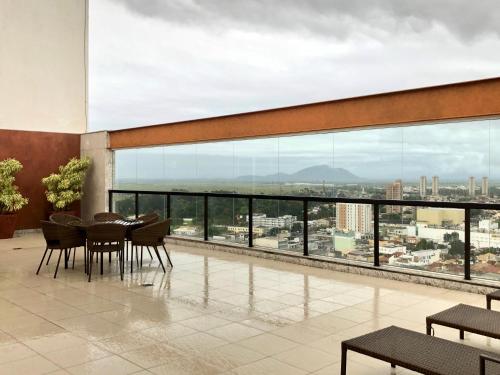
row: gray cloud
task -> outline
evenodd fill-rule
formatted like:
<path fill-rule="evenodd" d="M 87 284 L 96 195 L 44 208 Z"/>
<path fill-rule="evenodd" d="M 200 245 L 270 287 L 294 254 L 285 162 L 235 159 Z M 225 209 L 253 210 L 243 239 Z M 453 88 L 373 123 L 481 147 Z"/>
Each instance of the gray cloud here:
<path fill-rule="evenodd" d="M 369 31 L 390 36 L 394 33 L 420 32 L 438 25 L 443 26 L 461 39 L 469 40 L 484 34 L 500 34 L 500 8 L 496 0 L 483 0 L 479 2 L 467 0 L 375 0 L 371 1 L 361 0 L 247 0 L 243 1 L 225 0 L 115 0 L 134 12 L 143 16 L 161 19 L 167 22 L 192 26 L 220 28 L 242 28 L 250 30 L 278 30 L 288 32 L 308 32 L 317 36 L 334 37 L 343 39 L 355 34 Z"/>

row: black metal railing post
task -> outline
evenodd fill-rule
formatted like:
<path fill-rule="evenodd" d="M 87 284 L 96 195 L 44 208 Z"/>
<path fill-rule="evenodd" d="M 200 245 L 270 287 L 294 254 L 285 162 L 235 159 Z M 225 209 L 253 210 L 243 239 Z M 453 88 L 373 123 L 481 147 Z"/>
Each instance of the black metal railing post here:
<path fill-rule="evenodd" d="M 249 247 L 253 247 L 253 199 L 251 196 L 248 201 L 248 235 L 249 233 L 248 245 Z"/>
<path fill-rule="evenodd" d="M 304 198 L 303 203 L 303 253 L 304 257 L 309 255 L 308 240 L 308 200 Z"/>
<path fill-rule="evenodd" d="M 171 217 L 171 195 L 169 194 L 166 195 L 167 205 L 166 209 L 167 211 L 167 219 L 170 219 L 170 224 L 168 228 L 167 235 L 170 235 L 171 233 L 172 220 Z"/>
<path fill-rule="evenodd" d="M 113 192 L 114 191 L 110 190 L 108 192 L 108 212 L 113 212 Z"/>
<path fill-rule="evenodd" d="M 470 229 L 471 225 L 470 216 L 470 209 L 466 207 L 465 211 L 464 230 L 465 234 L 464 249 L 464 276 L 465 280 L 471 280 L 470 264 L 471 262 L 471 250 Z"/>
<path fill-rule="evenodd" d="M 139 215 L 139 194 L 137 191 L 135 194 L 135 217 L 137 218 Z"/>
<path fill-rule="evenodd" d="M 374 266 L 377 266 L 376 267 L 380 266 L 380 256 L 379 229 L 379 204 L 374 203 L 376 204 L 373 204 L 374 226 L 373 228 L 374 232 Z"/>
<path fill-rule="evenodd" d="M 114 194 L 124 194 L 135 199 L 135 215 L 138 216 L 140 211 L 139 202 L 139 195 L 145 194 L 166 196 L 166 209 L 168 218 L 172 217 L 172 196 L 193 197 L 204 197 L 205 203 L 204 217 L 205 239 L 208 240 L 208 198 L 217 198 L 248 199 L 248 246 L 253 248 L 254 242 L 253 218 L 254 212 L 254 199 L 291 201 L 303 203 L 303 234 L 304 246 L 303 251 L 304 255 L 309 255 L 308 226 L 308 214 L 309 202 L 337 203 L 370 204 L 373 208 L 373 243 L 373 266 L 380 266 L 380 210 L 383 205 L 392 205 L 418 207 L 430 207 L 456 209 L 464 210 L 464 253 L 463 257 L 464 267 L 464 279 L 471 280 L 471 209 L 500 211 L 500 203 L 470 202 L 431 201 L 374 199 L 362 198 L 327 197 L 299 196 L 261 194 L 257 195 L 248 194 L 213 192 L 155 191 L 112 189 L 108 190 L 108 211 L 114 211 Z"/>
<path fill-rule="evenodd" d="M 208 212 L 208 195 L 206 194 L 204 194 L 204 223 L 204 240 L 207 241 L 208 241 L 209 236 L 208 229 L 209 231 Z"/>

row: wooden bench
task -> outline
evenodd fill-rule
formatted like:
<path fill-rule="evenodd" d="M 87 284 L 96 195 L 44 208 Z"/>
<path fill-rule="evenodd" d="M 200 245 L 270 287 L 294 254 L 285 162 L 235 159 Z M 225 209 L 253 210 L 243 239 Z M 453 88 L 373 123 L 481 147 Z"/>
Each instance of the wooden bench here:
<path fill-rule="evenodd" d="M 485 309 L 463 304 L 460 304 L 453 307 L 433 315 L 426 318 L 426 332 L 430 336 L 433 324 L 458 329 L 460 332 L 460 339 L 464 339 L 464 331 L 498 339 L 500 339 L 500 312 Z"/>
<path fill-rule="evenodd" d="M 493 300 L 500 301 L 500 290 L 496 290 L 496 291 L 489 293 L 486 296 L 487 305 L 487 309 L 491 310 L 491 301 Z"/>
<path fill-rule="evenodd" d="M 500 375 L 500 356 L 493 353 L 485 351 L 469 346 L 394 326 L 379 330 L 356 338 L 343 341 L 341 345 L 342 354 L 341 365 L 341 375 L 347 375 L 347 351 L 350 350 L 362 354 L 390 363 L 392 367 L 400 366 L 427 375 Z"/>

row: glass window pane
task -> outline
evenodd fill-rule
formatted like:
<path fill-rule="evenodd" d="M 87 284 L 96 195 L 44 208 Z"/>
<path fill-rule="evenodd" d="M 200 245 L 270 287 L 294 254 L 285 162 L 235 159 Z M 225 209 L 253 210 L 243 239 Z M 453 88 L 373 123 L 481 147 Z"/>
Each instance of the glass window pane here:
<path fill-rule="evenodd" d="M 209 206 L 209 240 L 235 243 L 247 245 L 248 243 L 249 230 L 247 218 L 248 214 L 248 199 L 239 199 L 210 197 L 208 202 Z"/>
<path fill-rule="evenodd" d="M 165 219 L 167 215 L 167 200 L 166 196 L 162 195 L 154 194 L 139 194 L 138 201 L 139 199 L 139 215 L 143 215 L 153 213 L 155 213 L 159 215 L 161 219 Z"/>
<path fill-rule="evenodd" d="M 279 146 L 279 142 L 278 138 L 261 138 L 252 140 L 234 141 L 235 158 L 234 162 L 235 174 L 235 190 L 239 193 L 266 194 L 279 194 L 280 190 L 278 152 Z"/>
<path fill-rule="evenodd" d="M 302 219 L 303 213 L 303 206 L 302 202 L 292 201 L 285 201 L 265 199 L 255 199 L 253 205 L 253 230 L 254 238 L 253 242 L 254 246 L 268 248 L 298 252 L 303 253 L 303 223 Z"/>
<path fill-rule="evenodd" d="M 458 275 L 464 275 L 464 210 L 460 209 L 425 207 L 413 207 L 401 206 L 402 222 L 381 216 L 380 221 L 380 262 L 391 266 Z"/>
<path fill-rule="evenodd" d="M 334 183 L 338 177 L 339 171 L 333 169 L 333 133 L 326 133 L 322 134 L 300 135 L 279 138 L 279 177 L 281 195 L 331 196 Z"/>
<path fill-rule="evenodd" d="M 118 213 L 128 218 L 135 218 L 135 194 L 113 193 L 112 200 L 112 212 Z"/>
<path fill-rule="evenodd" d="M 200 238 L 204 238 L 203 228 L 204 230 L 203 217 L 203 197 L 175 196 L 174 194 L 171 198 L 171 234 L 175 236 Z"/>

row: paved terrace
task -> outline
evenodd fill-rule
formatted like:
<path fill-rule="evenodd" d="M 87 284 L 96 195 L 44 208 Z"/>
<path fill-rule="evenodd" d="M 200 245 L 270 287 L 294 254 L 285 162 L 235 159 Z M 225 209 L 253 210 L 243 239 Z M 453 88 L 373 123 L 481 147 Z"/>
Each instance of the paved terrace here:
<path fill-rule="evenodd" d="M 231 254 L 170 245 L 174 269 L 163 274 L 156 263 L 145 264 L 141 272 L 130 274 L 121 283 L 116 260 L 110 265 L 106 260 L 103 277 L 96 272 L 90 284 L 84 278 L 82 251 L 76 261 L 75 270 L 60 268 L 57 280 L 52 279 L 55 264 L 42 268 L 39 277 L 34 274 L 44 248 L 43 238 L 38 234 L 0 241 L 0 369 L 1 374 L 194 374 L 338 374 L 340 366 L 340 341 L 393 324 L 425 333 L 425 316 L 449 307 L 460 302 L 484 306 L 484 296 L 387 280 L 354 275 Z M 393 374 L 389 365 L 363 356 L 348 353 L 348 373 L 360 375 Z M 465 343 L 500 352 L 499 341 L 465 333 Z M 436 335 L 458 341 L 458 332 L 437 326 Z M 413 372 L 397 368 L 396 374 L 409 374 Z M 155 284 L 145 288 L 144 283 Z"/>

